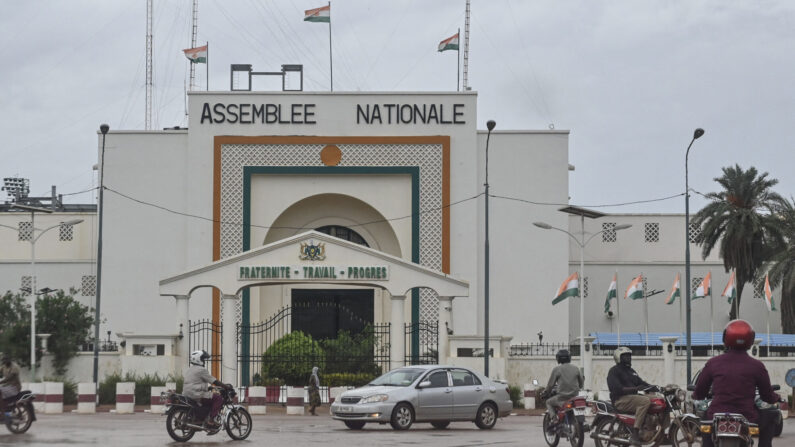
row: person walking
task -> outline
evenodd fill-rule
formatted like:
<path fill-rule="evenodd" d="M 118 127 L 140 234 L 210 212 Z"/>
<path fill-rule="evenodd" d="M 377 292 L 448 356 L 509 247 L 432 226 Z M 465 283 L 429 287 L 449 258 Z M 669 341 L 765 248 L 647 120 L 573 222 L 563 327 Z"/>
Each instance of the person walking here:
<path fill-rule="evenodd" d="M 312 368 L 312 373 L 309 380 L 309 387 L 308 385 L 309 396 L 310 414 L 317 417 L 316 408 L 321 404 L 320 389 L 320 383 L 318 373 L 319 368 L 316 366 Z"/>

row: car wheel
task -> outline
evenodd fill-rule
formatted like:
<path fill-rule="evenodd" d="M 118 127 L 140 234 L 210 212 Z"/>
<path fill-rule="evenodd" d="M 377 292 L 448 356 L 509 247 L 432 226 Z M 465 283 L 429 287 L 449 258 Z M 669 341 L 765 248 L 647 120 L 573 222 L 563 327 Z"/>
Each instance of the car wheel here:
<path fill-rule="evenodd" d="M 392 413 L 390 423 L 394 430 L 407 430 L 412 424 L 414 420 L 414 415 L 413 408 L 408 404 L 404 402 L 396 405 Z"/>
<path fill-rule="evenodd" d="M 354 430 L 360 430 L 365 426 L 365 422 L 361 421 L 344 421 L 344 423 L 349 429 Z"/>
<path fill-rule="evenodd" d="M 444 429 L 448 427 L 450 423 L 450 421 L 433 421 L 435 422 L 431 422 L 431 424 L 434 428 L 439 429 Z"/>
<path fill-rule="evenodd" d="M 479 429 L 489 429 L 493 428 L 496 423 L 497 417 L 497 411 L 496 406 L 492 403 L 484 403 L 478 410 L 476 416 L 475 423 Z"/>

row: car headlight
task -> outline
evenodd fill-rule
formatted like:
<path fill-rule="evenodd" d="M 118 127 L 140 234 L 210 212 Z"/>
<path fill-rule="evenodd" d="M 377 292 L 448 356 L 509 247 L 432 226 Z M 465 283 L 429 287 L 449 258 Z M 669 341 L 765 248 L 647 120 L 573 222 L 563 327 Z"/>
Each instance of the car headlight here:
<path fill-rule="evenodd" d="M 371 403 L 383 402 L 387 400 L 389 395 L 385 394 L 377 394 L 375 395 L 369 396 L 361 400 L 360 403 L 366 404 Z"/>

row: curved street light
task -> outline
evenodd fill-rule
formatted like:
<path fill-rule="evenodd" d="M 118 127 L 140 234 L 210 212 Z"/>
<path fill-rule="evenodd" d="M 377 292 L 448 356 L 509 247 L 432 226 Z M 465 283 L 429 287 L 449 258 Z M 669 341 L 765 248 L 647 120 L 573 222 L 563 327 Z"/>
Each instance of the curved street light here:
<path fill-rule="evenodd" d="M 584 227 L 579 241 L 576 236 L 568 231 L 552 226 L 544 222 L 533 222 L 533 225 L 539 228 L 547 230 L 555 230 L 567 234 L 580 248 L 580 272 L 579 270 L 580 281 L 584 281 L 584 248 L 592 239 L 598 235 L 608 230 L 604 229 L 593 234 L 585 241 L 585 236 Z M 580 286 L 580 363 L 582 368 L 584 368 L 584 354 L 585 350 L 584 343 L 584 311 L 583 286 Z M 620 231 L 631 227 L 631 224 L 619 224 L 612 229 L 615 231 Z"/>
<path fill-rule="evenodd" d="M 689 195 L 688 172 L 688 162 L 689 152 L 694 141 L 704 135 L 705 131 L 701 128 L 696 128 L 686 151 L 685 168 L 685 175 L 686 189 L 685 193 L 686 203 L 686 238 L 685 242 L 686 248 L 685 252 L 686 290 L 686 365 L 687 385 L 691 382 L 692 365 L 691 336 L 691 300 L 690 267 L 690 234 L 689 211 Z"/>

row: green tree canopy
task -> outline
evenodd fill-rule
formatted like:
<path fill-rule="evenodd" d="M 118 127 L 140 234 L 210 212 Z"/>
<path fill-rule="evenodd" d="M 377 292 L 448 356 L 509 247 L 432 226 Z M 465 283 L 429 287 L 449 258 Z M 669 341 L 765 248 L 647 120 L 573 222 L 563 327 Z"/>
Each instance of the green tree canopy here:
<path fill-rule="evenodd" d="M 791 197 L 789 201 L 784 201 L 777 207 L 776 212 L 782 234 L 785 242 L 773 248 L 773 253 L 771 257 L 769 275 L 772 287 L 778 287 L 781 291 L 781 301 L 780 306 L 782 327 L 783 333 L 795 334 L 795 200 Z"/>
<path fill-rule="evenodd" d="M 296 386 L 306 385 L 313 367 L 318 366 L 322 372 L 325 366 L 325 354 L 320 344 L 310 336 L 300 331 L 293 331 L 273 343 L 263 354 L 263 365 L 262 370 L 263 380 L 274 379 L 283 379 L 287 385 Z"/>

